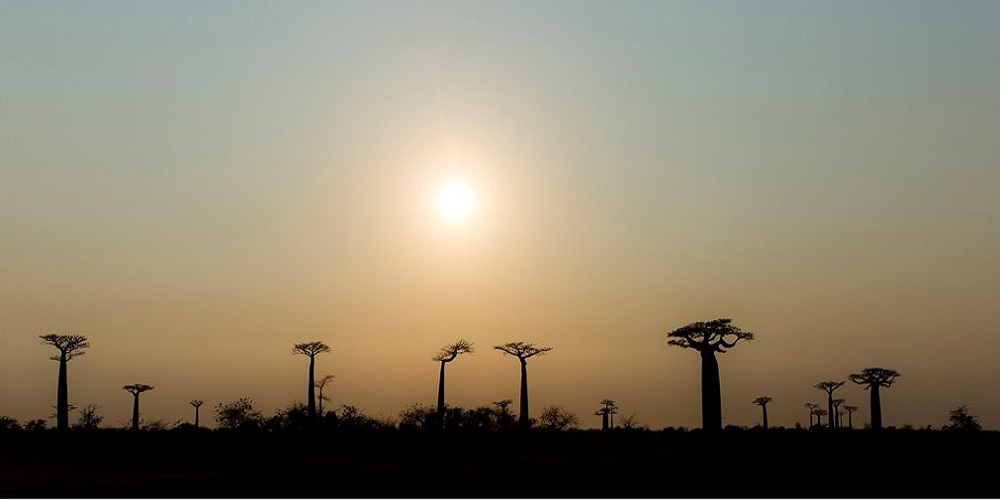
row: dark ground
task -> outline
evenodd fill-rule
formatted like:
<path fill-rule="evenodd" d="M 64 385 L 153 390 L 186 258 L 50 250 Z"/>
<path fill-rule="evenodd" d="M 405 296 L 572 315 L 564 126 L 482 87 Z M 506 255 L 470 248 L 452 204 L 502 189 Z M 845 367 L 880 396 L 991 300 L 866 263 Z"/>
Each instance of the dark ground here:
<path fill-rule="evenodd" d="M 89 434 L 76 431 L 0 434 L 0 498 L 1000 498 L 999 471 L 1000 432 L 986 431 L 968 433 L 924 430 L 739 430 L 726 430 L 712 437 L 697 431 L 637 431 L 627 432 L 571 431 L 551 433 L 433 435 L 382 431 L 360 434 L 261 434 L 100 431 Z"/>

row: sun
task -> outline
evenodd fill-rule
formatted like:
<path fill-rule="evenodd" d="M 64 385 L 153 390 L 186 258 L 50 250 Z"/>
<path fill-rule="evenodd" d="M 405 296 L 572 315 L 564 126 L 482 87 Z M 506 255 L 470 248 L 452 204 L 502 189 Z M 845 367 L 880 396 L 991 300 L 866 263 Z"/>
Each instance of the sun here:
<path fill-rule="evenodd" d="M 474 214 L 478 206 L 478 200 L 474 191 L 468 183 L 455 179 L 442 184 L 438 189 L 434 198 L 436 210 L 441 218 L 445 221 L 452 224 L 461 224 L 467 222 Z"/>

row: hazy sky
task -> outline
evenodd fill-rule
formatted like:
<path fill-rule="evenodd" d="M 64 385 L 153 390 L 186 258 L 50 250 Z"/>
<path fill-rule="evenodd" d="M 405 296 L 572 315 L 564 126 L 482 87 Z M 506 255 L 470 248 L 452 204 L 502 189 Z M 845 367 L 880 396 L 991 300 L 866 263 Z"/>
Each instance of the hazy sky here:
<path fill-rule="evenodd" d="M 306 396 L 308 358 L 291 354 L 293 343 L 320 340 L 333 350 L 317 357 L 317 375 L 333 374 L 327 406 L 354 405 L 369 415 L 395 418 L 407 405 L 436 402 L 439 348 L 465 337 L 476 349 L 447 365 L 447 403 L 471 408 L 518 397 L 519 364 L 492 346 L 518 340 L 554 348 L 527 363 L 531 415 L 554 403 L 578 415 L 584 428 L 600 427 L 599 400 L 614 399 L 622 416 L 652 427 L 701 427 L 698 352 L 667 346 L 667 332 L 692 322 L 725 317 L 757 337 L 720 356 L 724 425 L 754 426 L 762 419 L 753 398 L 770 395 L 769 425 L 807 423 L 807 401 L 825 405 L 826 393 L 813 386 L 876 366 L 903 374 L 882 396 L 884 426 L 941 427 L 952 409 L 966 404 L 987 428 L 1000 429 L 1000 139 L 1000 1 L 882 1 L 239 1 L 0 1 L 0 413 L 25 421 L 54 414 L 57 364 L 39 334 L 85 334 L 93 347 L 69 364 L 70 404 L 97 404 L 107 426 L 128 425 L 133 397 L 120 387 L 136 382 L 156 386 L 140 398 L 143 420 L 193 421 L 192 399 L 203 399 L 201 422 L 212 424 L 213 406 L 248 396 L 266 416 Z M 447 224 L 434 212 L 434 190 L 452 176 L 466 179 L 479 195 L 479 210 L 466 225 Z M 855 427 L 869 423 L 868 392 L 850 381 L 834 393 L 857 407 Z"/>

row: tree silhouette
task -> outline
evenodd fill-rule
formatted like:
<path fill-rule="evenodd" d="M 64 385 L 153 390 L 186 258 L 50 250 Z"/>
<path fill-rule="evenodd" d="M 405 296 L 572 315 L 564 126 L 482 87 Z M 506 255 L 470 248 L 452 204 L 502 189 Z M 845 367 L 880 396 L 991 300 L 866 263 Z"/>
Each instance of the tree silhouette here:
<path fill-rule="evenodd" d="M 147 384 L 140 384 L 136 383 L 123 386 L 122 388 L 133 395 L 133 403 L 132 422 L 131 429 L 136 432 L 139 428 L 139 395 L 143 392 L 151 390 L 155 387 Z"/>
<path fill-rule="evenodd" d="M 432 358 L 435 361 L 440 362 L 440 368 L 437 400 L 436 415 L 437 423 L 440 427 L 444 425 L 445 399 L 445 368 L 446 364 L 454 360 L 459 355 L 465 353 L 473 353 L 473 343 L 460 338 L 460 340 L 454 343 L 443 347 L 437 355 Z"/>
<path fill-rule="evenodd" d="M 840 407 L 846 400 L 843 398 L 836 398 L 832 400 L 832 401 L 835 412 L 836 418 L 835 427 L 839 428 L 842 427 L 842 420 L 841 416 L 845 412 L 841 410 Z"/>
<path fill-rule="evenodd" d="M 852 416 L 853 412 L 857 410 L 858 408 L 859 407 L 848 405 L 844 405 L 844 409 L 847 413 L 849 422 L 849 429 L 853 429 L 853 425 Z"/>
<path fill-rule="evenodd" d="M 521 368 L 520 383 L 520 404 L 518 426 L 521 430 L 527 430 L 531 425 L 528 408 L 528 393 L 526 364 L 528 359 L 534 356 L 543 354 L 552 350 L 552 347 L 544 347 L 536 346 L 532 343 L 518 342 L 513 342 L 501 345 L 495 346 L 494 349 L 499 350 L 506 354 L 514 356 L 519 360 Z"/>
<path fill-rule="evenodd" d="M 970 413 L 966 405 L 963 405 L 949 412 L 949 419 L 951 425 L 944 426 L 944 430 L 979 431 L 983 428 L 977 416 Z"/>
<path fill-rule="evenodd" d="M 763 421 L 762 426 L 764 430 L 768 430 L 767 408 L 767 404 L 774 400 L 769 396 L 762 396 L 754 399 L 752 403 L 761 406 L 762 410 L 763 417 Z"/>
<path fill-rule="evenodd" d="M 828 415 L 828 411 L 817 406 L 817 407 L 812 410 L 812 412 L 816 417 L 816 423 L 817 427 L 822 427 L 822 420 L 821 420 L 823 416 Z"/>
<path fill-rule="evenodd" d="M 193 400 L 189 402 L 195 409 L 195 416 L 194 427 L 197 428 L 199 427 L 199 412 L 200 406 L 205 402 L 201 400 Z"/>
<path fill-rule="evenodd" d="M 705 431 L 714 432 L 722 429 L 721 386 L 719 368 L 715 353 L 725 353 L 741 340 L 754 340 L 754 334 L 734 326 L 729 318 L 721 318 L 712 321 L 692 323 L 674 330 L 668 334 L 668 345 L 697 350 L 701 356 L 702 426 Z"/>
<path fill-rule="evenodd" d="M 77 335 L 68 335 L 48 334 L 39 336 L 44 343 L 55 347 L 60 351 L 59 355 L 49 358 L 59 362 L 56 411 L 57 421 L 57 430 L 61 431 L 69 429 L 69 416 L 67 369 L 67 361 L 84 354 L 83 350 L 90 347 L 88 340 L 85 336 Z"/>
<path fill-rule="evenodd" d="M 815 403 L 810 402 L 803 404 L 808 408 L 809 414 L 809 428 L 813 428 L 813 418 L 815 414 L 814 411 L 819 405 Z"/>
<path fill-rule="evenodd" d="M 828 397 L 828 408 L 827 413 L 830 415 L 828 427 L 832 429 L 835 427 L 835 411 L 832 393 L 837 389 L 844 385 L 847 381 L 824 381 L 813 386 L 826 392 Z"/>
<path fill-rule="evenodd" d="M 320 380 L 315 383 L 315 385 L 318 390 L 318 413 L 320 416 L 324 416 L 323 407 L 323 402 L 331 400 L 329 397 L 324 395 L 323 393 L 325 386 L 335 378 L 333 375 L 328 374 L 323 376 Z"/>
<path fill-rule="evenodd" d="M 503 399 L 505 400 L 496 401 L 491 403 L 496 409 L 494 410 L 496 415 L 496 422 L 498 430 L 508 430 L 512 425 L 513 421 L 513 417 L 508 407 L 514 402 L 510 399 Z"/>
<path fill-rule="evenodd" d="M 90 404 L 81 408 L 75 428 L 85 430 L 95 430 L 99 428 L 104 419 L 105 418 L 98 413 L 98 405 Z"/>
<path fill-rule="evenodd" d="M 603 407 L 594 413 L 597 415 L 602 416 L 602 430 L 606 431 L 614 428 L 613 419 L 613 414 L 617 413 L 618 409 L 615 401 L 609 399 L 605 399 L 599 402 Z"/>
<path fill-rule="evenodd" d="M 900 375 L 896 370 L 873 367 L 863 369 L 861 373 L 850 374 L 849 379 L 856 384 L 863 385 L 865 390 L 870 390 L 871 422 L 871 429 L 880 430 L 882 426 L 880 395 L 879 389 L 882 387 L 890 387 Z"/>
<path fill-rule="evenodd" d="M 315 382 L 314 378 L 315 358 L 318 354 L 323 353 L 330 352 L 329 346 L 319 341 L 311 341 L 313 342 L 298 343 L 293 346 L 292 353 L 295 354 L 305 355 L 309 357 L 308 390 L 307 400 L 308 416 L 310 420 L 314 420 L 316 416 Z"/>
<path fill-rule="evenodd" d="M 545 428 L 558 431 L 564 430 L 577 427 L 579 421 L 577 416 L 559 405 L 550 405 L 543 409 L 538 422 Z"/>

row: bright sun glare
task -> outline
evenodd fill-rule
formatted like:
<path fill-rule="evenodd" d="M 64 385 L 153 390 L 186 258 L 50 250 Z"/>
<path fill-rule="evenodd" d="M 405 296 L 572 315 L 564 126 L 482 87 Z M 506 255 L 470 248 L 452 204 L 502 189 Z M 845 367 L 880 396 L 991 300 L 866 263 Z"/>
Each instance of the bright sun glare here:
<path fill-rule="evenodd" d="M 440 186 L 437 191 L 435 198 L 435 206 L 440 216 L 447 222 L 454 224 L 460 224 L 469 220 L 476 210 L 478 203 L 475 193 L 468 184 L 460 180 L 451 180 Z"/>

